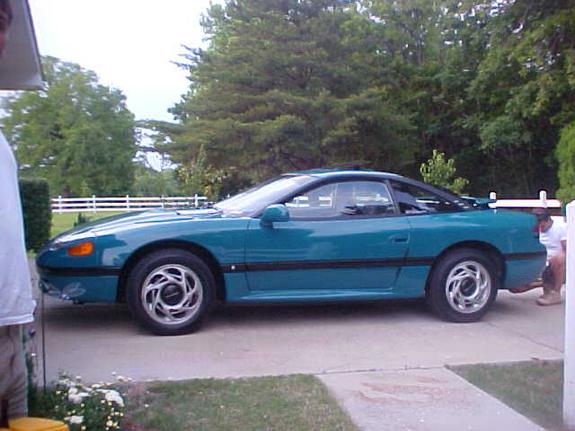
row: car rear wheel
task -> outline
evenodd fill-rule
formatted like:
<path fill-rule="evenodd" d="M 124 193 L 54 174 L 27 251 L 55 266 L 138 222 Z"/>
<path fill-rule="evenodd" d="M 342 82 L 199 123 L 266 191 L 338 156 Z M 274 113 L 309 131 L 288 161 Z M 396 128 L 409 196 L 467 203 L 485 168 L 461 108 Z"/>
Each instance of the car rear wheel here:
<path fill-rule="evenodd" d="M 130 310 L 136 321 L 146 329 L 158 335 L 178 335 L 192 332 L 199 328 L 202 320 L 213 302 L 215 286 L 213 275 L 207 265 L 195 255 L 179 249 L 169 249 L 154 252 L 146 256 L 135 265 L 128 279 L 127 302 Z"/>
<path fill-rule="evenodd" d="M 486 313 L 496 298 L 499 282 L 494 264 L 485 254 L 473 249 L 460 249 L 455 250 L 444 256 L 434 269 L 430 279 L 426 297 L 429 305 L 440 317 L 446 320 L 460 323 L 473 322 L 482 318 Z"/>

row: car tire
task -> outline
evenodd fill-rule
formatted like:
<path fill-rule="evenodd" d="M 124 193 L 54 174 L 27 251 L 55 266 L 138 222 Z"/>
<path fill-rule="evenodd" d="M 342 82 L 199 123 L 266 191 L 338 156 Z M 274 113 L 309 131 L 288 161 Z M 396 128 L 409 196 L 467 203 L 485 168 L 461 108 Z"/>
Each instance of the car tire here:
<path fill-rule="evenodd" d="M 500 284 L 494 264 L 484 253 L 473 249 L 458 249 L 448 253 L 437 263 L 431 275 L 426 295 L 427 302 L 434 312 L 445 320 L 460 323 L 474 322 L 480 320 L 487 312 L 494 301 Z"/>
<path fill-rule="evenodd" d="M 129 275 L 126 295 L 128 306 L 132 315 L 138 323 L 146 329 L 157 335 L 177 335 L 186 334 L 197 330 L 214 301 L 215 283 L 213 275 L 208 266 L 199 258 L 193 254 L 179 249 L 167 249 L 150 253 L 140 260 L 135 266 Z"/>

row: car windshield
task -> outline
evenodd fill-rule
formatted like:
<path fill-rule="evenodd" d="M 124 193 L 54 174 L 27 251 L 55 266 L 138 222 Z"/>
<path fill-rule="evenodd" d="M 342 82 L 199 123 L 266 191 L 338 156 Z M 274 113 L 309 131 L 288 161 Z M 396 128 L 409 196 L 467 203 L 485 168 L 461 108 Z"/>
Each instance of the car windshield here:
<path fill-rule="evenodd" d="M 248 216 L 256 214 L 267 206 L 277 202 L 299 188 L 313 181 L 313 177 L 309 175 L 290 175 L 278 177 L 257 185 L 246 191 L 218 203 L 214 207 L 225 214 L 232 216 Z"/>

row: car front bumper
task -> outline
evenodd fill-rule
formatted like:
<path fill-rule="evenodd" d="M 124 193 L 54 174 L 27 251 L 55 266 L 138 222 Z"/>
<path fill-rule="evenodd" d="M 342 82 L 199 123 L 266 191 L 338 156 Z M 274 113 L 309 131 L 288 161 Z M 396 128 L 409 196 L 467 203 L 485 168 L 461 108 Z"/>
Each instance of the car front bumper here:
<path fill-rule="evenodd" d="M 38 267 L 39 279 L 38 286 L 41 291 L 48 295 L 67 300 L 72 300 L 76 302 L 117 302 L 119 271 L 112 269 L 106 270 L 104 269 L 84 270 L 57 268 L 46 268 Z"/>

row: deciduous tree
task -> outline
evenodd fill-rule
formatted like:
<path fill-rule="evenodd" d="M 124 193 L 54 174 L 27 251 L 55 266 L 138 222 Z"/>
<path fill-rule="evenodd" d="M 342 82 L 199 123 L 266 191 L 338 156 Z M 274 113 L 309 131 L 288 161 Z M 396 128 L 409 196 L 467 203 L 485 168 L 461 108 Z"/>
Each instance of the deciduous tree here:
<path fill-rule="evenodd" d="M 120 91 L 99 84 L 96 74 L 76 64 L 64 62 L 52 57 L 42 59 L 47 86 L 41 91 L 20 93 L 6 100 L 3 108 L 9 115 L 2 120 L 5 133 L 14 149 L 23 175 L 47 178 L 51 192 L 67 196 L 91 194 L 105 195 L 124 194 L 129 192 L 134 180 L 134 166 L 133 161 L 136 151 L 136 138 L 134 130 L 134 117 L 125 104 L 125 98 Z"/>

